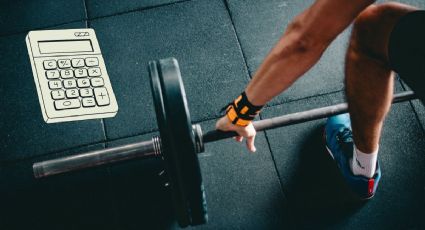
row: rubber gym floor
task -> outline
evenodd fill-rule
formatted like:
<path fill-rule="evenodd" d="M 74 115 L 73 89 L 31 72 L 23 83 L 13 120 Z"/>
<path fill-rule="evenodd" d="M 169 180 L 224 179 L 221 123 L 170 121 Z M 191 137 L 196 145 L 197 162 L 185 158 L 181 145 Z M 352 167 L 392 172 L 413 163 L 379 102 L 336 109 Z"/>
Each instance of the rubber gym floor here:
<path fill-rule="evenodd" d="M 239 94 L 253 75 L 263 59 L 293 17 L 311 4 L 311 0 L 112 0 L 66 0 L 44 1 L 1 0 L 0 6 L 0 229 L 178 229 L 173 212 L 169 188 L 164 186 L 166 179 L 157 175 L 164 168 L 160 159 L 136 160 L 124 164 L 107 166 L 37 181 L 32 175 L 32 164 L 41 160 L 148 139 L 157 132 L 147 70 L 148 60 L 173 56 L 179 60 L 193 121 L 200 122 L 205 130 L 212 129 L 222 107 Z M 324 151 L 321 136 L 321 129 L 325 119 L 259 133 L 256 141 L 257 153 L 249 154 L 242 144 L 228 140 L 207 144 L 206 151 L 199 158 L 207 194 L 209 224 L 192 228 L 195 229 L 425 229 L 425 109 L 417 100 L 394 105 L 385 122 L 379 156 L 383 174 L 380 186 L 374 199 L 363 204 L 353 203 L 347 198 L 347 190 L 334 164 Z M 114 118 L 52 124 L 46 124 L 42 117 L 25 42 L 27 31 L 42 29 L 87 28 L 95 29 L 120 110 Z M 343 71 L 345 50 L 350 32 L 349 27 L 330 46 L 317 65 L 285 92 L 273 100 L 263 111 L 261 119 L 328 105 L 344 101 Z M 424 9 L 424 0 L 401 1 Z M 396 92 L 409 89 L 401 80 L 396 79 Z"/>

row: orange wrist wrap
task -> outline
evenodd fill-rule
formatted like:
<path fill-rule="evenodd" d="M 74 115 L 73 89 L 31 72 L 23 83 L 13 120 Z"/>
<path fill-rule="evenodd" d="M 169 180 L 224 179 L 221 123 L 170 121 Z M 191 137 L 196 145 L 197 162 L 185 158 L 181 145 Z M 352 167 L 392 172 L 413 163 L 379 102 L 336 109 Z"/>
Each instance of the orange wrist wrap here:
<path fill-rule="evenodd" d="M 263 106 L 256 106 L 250 103 L 244 91 L 242 94 L 231 103 L 228 106 L 226 110 L 226 115 L 231 122 L 235 125 L 242 126 L 246 126 L 250 124 L 253 119 L 259 114 Z"/>

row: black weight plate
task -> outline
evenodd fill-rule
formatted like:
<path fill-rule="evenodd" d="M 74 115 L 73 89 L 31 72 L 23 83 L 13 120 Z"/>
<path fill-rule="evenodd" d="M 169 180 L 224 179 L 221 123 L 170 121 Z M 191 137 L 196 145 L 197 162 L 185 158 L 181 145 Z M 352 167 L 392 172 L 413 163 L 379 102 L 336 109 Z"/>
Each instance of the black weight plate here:
<path fill-rule="evenodd" d="M 186 95 L 181 77 L 180 70 L 177 60 L 173 58 L 167 58 L 159 61 L 160 70 L 159 77 L 162 89 L 162 94 L 167 120 L 168 130 L 171 134 L 175 149 L 178 156 L 177 167 L 180 167 L 181 178 L 184 183 L 185 192 L 189 207 L 189 214 L 191 218 L 190 225 L 196 225 L 206 223 L 207 221 L 206 201 L 200 168 L 196 151 L 195 139 L 193 131 L 187 102 Z"/>
<path fill-rule="evenodd" d="M 196 225 L 206 223 L 207 218 L 205 192 L 203 187 L 201 174 L 195 146 L 195 137 L 192 128 L 185 92 L 181 78 L 180 70 L 176 59 L 170 58 L 150 63 L 151 84 L 157 115 L 161 116 L 157 120 L 161 136 L 164 156 L 170 177 L 170 183 L 172 187 L 179 225 L 183 227 L 190 225 Z"/>
<path fill-rule="evenodd" d="M 157 122 L 160 133 L 161 139 L 162 155 L 165 161 L 165 165 L 172 193 L 172 198 L 174 202 L 174 210 L 179 224 L 183 226 L 187 226 L 190 222 L 190 218 L 187 205 L 186 196 L 184 193 L 183 182 L 179 176 L 179 171 L 180 169 L 176 167 L 176 157 L 179 157 L 174 154 L 169 154 L 175 152 L 175 150 L 170 142 L 170 134 L 167 130 L 167 119 L 162 96 L 162 91 L 158 73 L 159 66 L 156 61 L 151 61 L 149 64 L 148 69 L 150 77 L 151 89 L 156 115 Z"/>

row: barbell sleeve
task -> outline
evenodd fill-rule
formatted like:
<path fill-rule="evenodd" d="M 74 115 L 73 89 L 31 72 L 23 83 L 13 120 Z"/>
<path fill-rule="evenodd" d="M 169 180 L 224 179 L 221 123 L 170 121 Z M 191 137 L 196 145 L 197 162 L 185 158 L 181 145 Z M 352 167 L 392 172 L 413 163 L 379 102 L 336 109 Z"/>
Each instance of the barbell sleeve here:
<path fill-rule="evenodd" d="M 348 112 L 348 103 L 341 103 L 335 105 L 314 109 L 280 116 L 261 120 L 253 122 L 254 127 L 257 132 L 281 127 L 305 122 L 325 118 L 334 115 L 336 115 Z M 217 130 L 214 130 L 207 132 L 203 135 L 203 139 L 204 143 L 212 142 L 232 137 L 238 136 L 237 132 L 225 132 Z M 415 94 L 411 91 L 407 91 L 393 95 L 393 103 L 396 103 L 405 101 L 415 99 Z"/>
<path fill-rule="evenodd" d="M 49 176 L 93 167 L 137 158 L 151 158 L 161 156 L 160 137 L 153 137 L 152 140 L 115 147 L 92 151 L 85 153 L 35 163 L 33 166 L 33 173 L 36 178 L 40 178 Z"/>

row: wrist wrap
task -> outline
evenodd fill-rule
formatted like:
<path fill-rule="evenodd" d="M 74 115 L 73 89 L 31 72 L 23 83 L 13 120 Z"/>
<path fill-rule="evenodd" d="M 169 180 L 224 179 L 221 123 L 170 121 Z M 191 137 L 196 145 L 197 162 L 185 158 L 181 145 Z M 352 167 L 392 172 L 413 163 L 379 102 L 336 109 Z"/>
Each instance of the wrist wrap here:
<path fill-rule="evenodd" d="M 250 103 L 244 91 L 240 96 L 236 98 L 233 102 L 228 105 L 226 111 L 226 115 L 231 122 L 235 125 L 241 126 L 245 126 L 249 125 L 254 118 L 258 115 L 263 106 L 256 106 Z"/>

